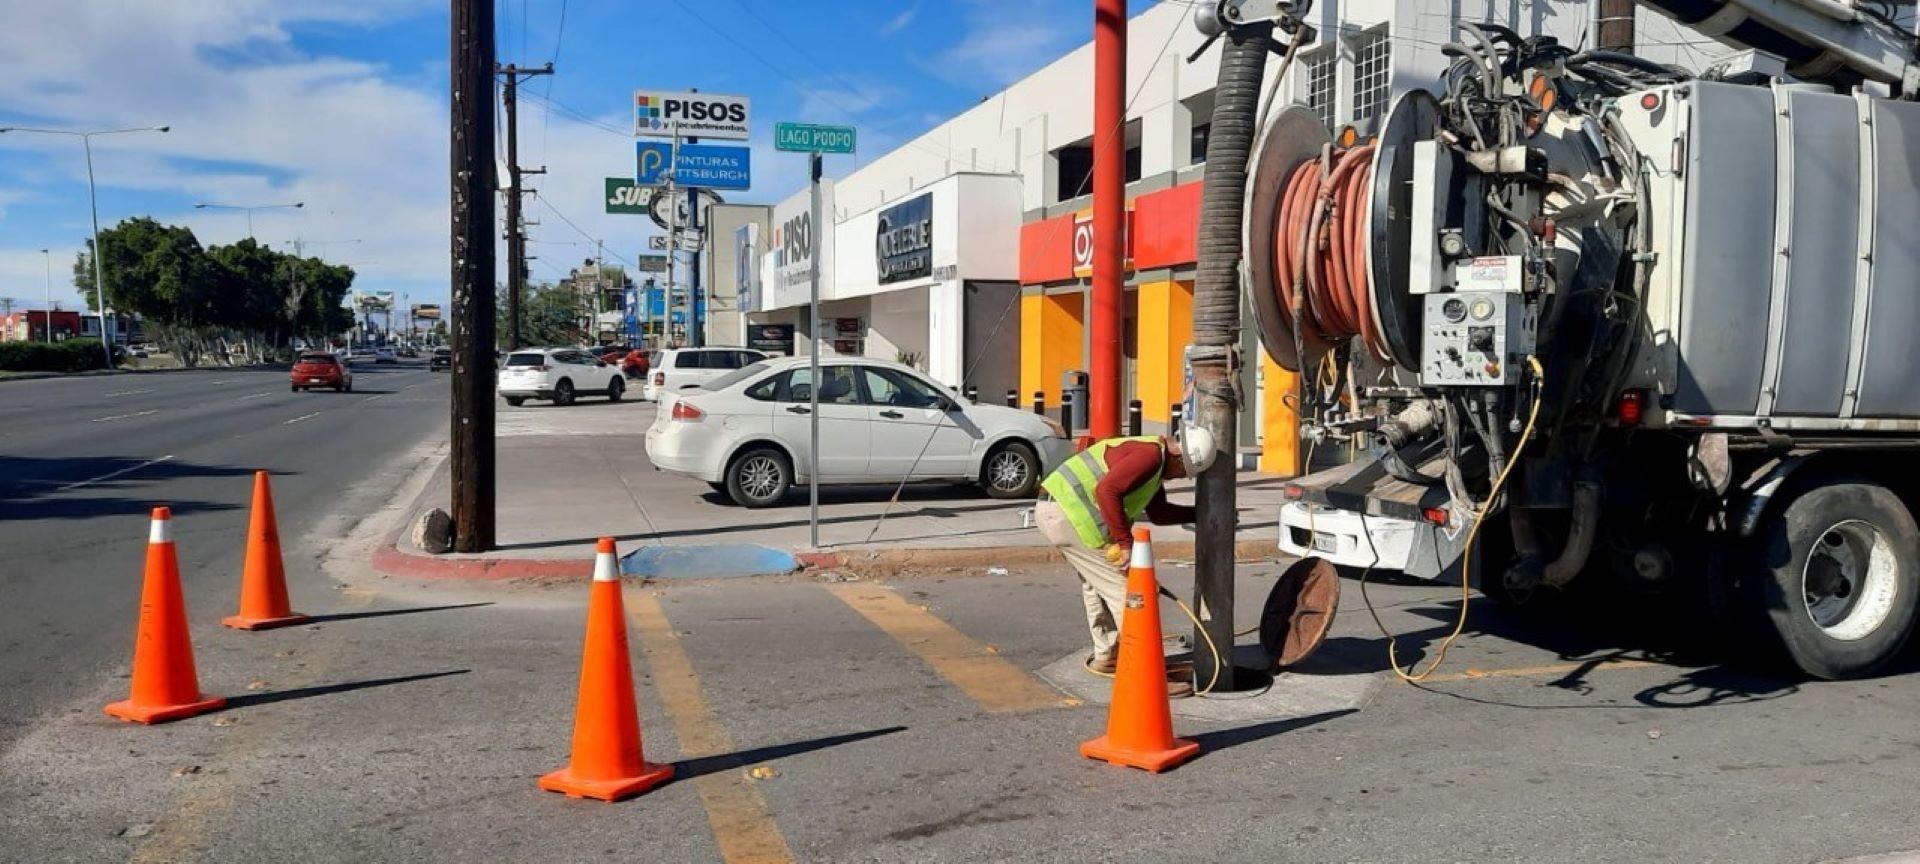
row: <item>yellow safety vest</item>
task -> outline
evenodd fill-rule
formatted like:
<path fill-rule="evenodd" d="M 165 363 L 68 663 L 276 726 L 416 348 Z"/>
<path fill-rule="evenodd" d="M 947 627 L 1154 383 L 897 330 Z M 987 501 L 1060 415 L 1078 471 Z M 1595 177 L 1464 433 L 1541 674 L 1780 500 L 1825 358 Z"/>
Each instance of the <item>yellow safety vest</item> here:
<path fill-rule="evenodd" d="M 1090 549 L 1104 549 L 1112 535 L 1097 502 L 1095 488 L 1108 472 L 1104 454 L 1111 448 L 1126 443 L 1149 443 L 1159 448 L 1161 443 L 1158 437 L 1144 436 L 1107 439 L 1095 443 L 1067 460 L 1042 482 L 1042 488 L 1057 502 L 1084 545 Z M 1161 466 L 1147 482 L 1123 498 L 1123 510 L 1130 521 L 1138 520 L 1150 501 L 1160 489 L 1165 461 L 1165 450 L 1160 449 Z"/>

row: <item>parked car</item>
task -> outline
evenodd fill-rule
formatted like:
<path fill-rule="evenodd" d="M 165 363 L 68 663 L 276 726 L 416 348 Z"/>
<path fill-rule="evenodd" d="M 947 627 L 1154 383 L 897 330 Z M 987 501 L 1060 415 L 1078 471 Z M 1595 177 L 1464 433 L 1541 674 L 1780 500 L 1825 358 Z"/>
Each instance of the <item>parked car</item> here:
<path fill-rule="evenodd" d="M 396 352 L 399 357 L 404 358 L 413 359 L 418 358 L 419 354 L 417 349 L 410 345 L 403 345 Z"/>
<path fill-rule="evenodd" d="M 615 365 L 629 350 L 627 346 L 619 345 L 597 345 L 584 349 L 595 359 Z"/>
<path fill-rule="evenodd" d="M 1052 419 L 1022 410 L 967 401 L 904 365 L 870 358 L 838 357 L 822 360 L 819 399 L 820 482 L 837 484 L 918 481 L 976 482 L 995 498 L 1032 498 L 1041 479 L 1074 451 L 1063 429 Z M 761 361 L 674 395 L 670 406 L 663 405 L 646 435 L 647 457 L 660 469 L 701 479 L 745 507 L 767 507 L 779 503 L 794 485 L 807 482 L 806 457 L 811 424 L 809 401 L 812 377 L 809 357 Z"/>
<path fill-rule="evenodd" d="M 451 349 L 447 347 L 440 347 L 434 349 L 429 359 L 429 371 L 436 371 L 444 369 L 450 371 L 452 355 Z"/>
<path fill-rule="evenodd" d="M 499 374 L 498 390 L 510 406 L 520 406 L 529 398 L 548 399 L 559 405 L 570 405 L 580 393 L 598 393 L 606 395 L 610 401 L 620 401 L 625 389 L 624 378 L 617 368 L 593 358 L 582 349 L 568 348 L 518 349 L 509 354 Z"/>
<path fill-rule="evenodd" d="M 751 364 L 767 359 L 764 353 L 756 350 L 733 347 L 702 347 L 694 348 L 662 349 L 653 355 L 642 399 L 659 402 L 663 396 L 689 390 Z"/>
<path fill-rule="evenodd" d="M 333 353 L 321 351 L 305 351 L 298 355 L 290 376 L 290 386 L 292 393 L 317 388 L 328 388 L 338 392 L 352 392 L 353 375 L 349 366 Z"/>
<path fill-rule="evenodd" d="M 373 359 L 376 364 L 384 365 L 397 363 L 397 358 L 393 349 L 385 347 L 373 348 Z"/>
<path fill-rule="evenodd" d="M 632 349 L 621 359 L 619 364 L 624 376 L 630 379 L 644 379 L 649 371 L 651 363 L 651 352 L 640 349 Z"/>

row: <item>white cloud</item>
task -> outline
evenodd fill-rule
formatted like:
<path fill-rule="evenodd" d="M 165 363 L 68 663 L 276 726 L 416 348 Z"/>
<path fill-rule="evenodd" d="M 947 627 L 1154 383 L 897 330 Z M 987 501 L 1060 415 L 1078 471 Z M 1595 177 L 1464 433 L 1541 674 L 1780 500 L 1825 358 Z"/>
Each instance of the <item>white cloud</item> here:
<path fill-rule="evenodd" d="M 959 41 L 930 60 L 918 63 L 926 71 L 956 84 L 971 85 L 988 84 L 987 92 L 1009 85 L 1057 58 L 1091 33 L 1091 16 L 1084 17 L 1085 29 L 1081 30 L 1068 26 L 1069 17 L 1037 13 L 1031 0 L 966 0 L 963 14 L 966 30 Z"/>
<path fill-rule="evenodd" d="M 913 22 L 920 9 L 920 2 L 915 2 L 883 24 L 878 33 L 883 37 L 890 37 L 902 31 Z"/>

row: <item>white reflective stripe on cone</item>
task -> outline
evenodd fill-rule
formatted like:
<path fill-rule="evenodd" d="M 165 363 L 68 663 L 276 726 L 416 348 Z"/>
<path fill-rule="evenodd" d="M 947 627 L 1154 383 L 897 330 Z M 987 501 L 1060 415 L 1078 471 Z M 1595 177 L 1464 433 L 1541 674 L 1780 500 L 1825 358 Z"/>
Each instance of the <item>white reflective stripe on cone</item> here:
<path fill-rule="evenodd" d="M 597 553 L 593 581 L 617 581 L 619 577 L 615 554 L 609 553 Z"/>
<path fill-rule="evenodd" d="M 167 519 L 155 519 L 151 522 L 149 543 L 173 543 L 171 521 Z"/>
<path fill-rule="evenodd" d="M 1149 542 L 1135 542 L 1132 547 L 1130 567 L 1150 569 L 1154 566 Z"/>

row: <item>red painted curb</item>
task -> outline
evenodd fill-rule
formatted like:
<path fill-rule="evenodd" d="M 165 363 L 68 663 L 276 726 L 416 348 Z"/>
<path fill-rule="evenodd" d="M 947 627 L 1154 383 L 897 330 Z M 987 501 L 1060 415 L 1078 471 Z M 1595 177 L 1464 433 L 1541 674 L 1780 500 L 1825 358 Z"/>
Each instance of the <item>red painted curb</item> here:
<path fill-rule="evenodd" d="M 396 548 L 402 532 L 396 531 L 374 552 L 371 562 L 374 569 L 386 575 L 413 578 L 495 581 L 519 579 L 589 579 L 594 565 L 591 559 L 579 560 L 480 558 L 444 558 L 406 553 Z"/>

